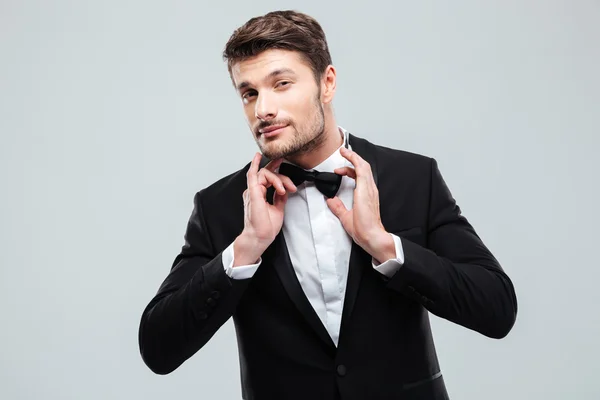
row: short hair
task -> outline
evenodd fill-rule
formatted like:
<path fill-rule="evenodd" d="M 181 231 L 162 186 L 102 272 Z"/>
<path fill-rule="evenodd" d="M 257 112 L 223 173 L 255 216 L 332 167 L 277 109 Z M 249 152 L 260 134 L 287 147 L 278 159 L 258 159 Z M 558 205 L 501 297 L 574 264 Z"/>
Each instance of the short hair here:
<path fill-rule="evenodd" d="M 320 80 L 327 66 L 331 64 L 331 58 L 324 31 L 318 22 L 312 17 L 303 13 L 291 10 L 269 12 L 262 16 L 252 18 L 243 25 L 234 31 L 227 43 L 223 52 L 223 59 L 227 61 L 228 70 L 231 77 L 233 65 L 238 62 L 257 55 L 264 51 L 272 49 L 279 49 L 297 51 L 305 62 L 311 67 L 316 81 Z"/>

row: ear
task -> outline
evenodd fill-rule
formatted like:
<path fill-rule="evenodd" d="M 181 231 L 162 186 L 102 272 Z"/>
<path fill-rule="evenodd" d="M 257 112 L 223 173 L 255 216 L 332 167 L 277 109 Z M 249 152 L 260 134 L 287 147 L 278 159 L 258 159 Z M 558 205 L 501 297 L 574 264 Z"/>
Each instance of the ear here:
<path fill-rule="evenodd" d="M 335 94 L 336 86 L 336 69 L 330 64 L 326 69 L 321 79 L 321 101 L 324 105 L 330 103 L 333 99 Z"/>

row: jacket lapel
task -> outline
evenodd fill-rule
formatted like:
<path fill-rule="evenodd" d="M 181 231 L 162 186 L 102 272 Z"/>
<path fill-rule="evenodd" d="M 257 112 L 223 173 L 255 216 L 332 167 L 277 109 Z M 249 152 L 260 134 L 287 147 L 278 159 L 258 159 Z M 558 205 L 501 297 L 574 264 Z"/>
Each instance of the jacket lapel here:
<path fill-rule="evenodd" d="M 349 321 L 355 302 L 362 277 L 364 269 L 371 267 L 371 256 L 353 241 L 349 261 L 348 274 L 345 297 L 340 330 L 340 340 L 345 327 Z M 355 152 L 370 164 L 375 184 L 378 185 L 378 177 L 376 157 L 372 144 L 363 139 L 356 137 L 349 133 L 349 143 L 353 151 Z"/>

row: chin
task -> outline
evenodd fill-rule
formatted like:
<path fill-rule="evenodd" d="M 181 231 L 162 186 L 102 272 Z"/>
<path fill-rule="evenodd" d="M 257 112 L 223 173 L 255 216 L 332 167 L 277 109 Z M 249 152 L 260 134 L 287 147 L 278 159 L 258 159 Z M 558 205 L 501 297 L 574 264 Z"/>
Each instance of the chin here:
<path fill-rule="evenodd" d="M 286 151 L 286 147 L 284 145 L 277 143 L 271 143 L 271 144 L 263 147 L 262 150 L 263 155 L 271 160 L 274 159 L 285 157 L 289 154 L 289 151 Z"/>
<path fill-rule="evenodd" d="M 264 139 L 260 140 L 260 148 L 262 153 L 269 158 L 273 158 L 267 155 L 273 154 L 277 155 L 284 151 L 286 146 L 285 145 L 285 140 L 281 140 L 284 138 L 276 137 L 265 140 Z"/>
<path fill-rule="evenodd" d="M 269 145 L 267 148 L 263 148 L 262 153 L 265 157 L 271 160 L 283 157 L 285 157 L 285 154 L 282 154 L 280 149 L 278 148 L 271 148 Z"/>

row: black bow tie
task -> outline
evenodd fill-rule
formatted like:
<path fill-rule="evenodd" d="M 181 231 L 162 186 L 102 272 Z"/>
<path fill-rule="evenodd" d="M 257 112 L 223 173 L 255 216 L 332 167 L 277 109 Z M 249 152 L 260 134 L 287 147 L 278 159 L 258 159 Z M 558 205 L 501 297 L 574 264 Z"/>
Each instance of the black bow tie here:
<path fill-rule="evenodd" d="M 342 176 L 331 172 L 307 171 L 289 163 L 282 163 L 279 168 L 279 173 L 289 177 L 296 186 L 306 181 L 314 181 L 317 189 L 328 198 L 333 198 L 336 194 L 340 186 L 342 180 Z"/>

